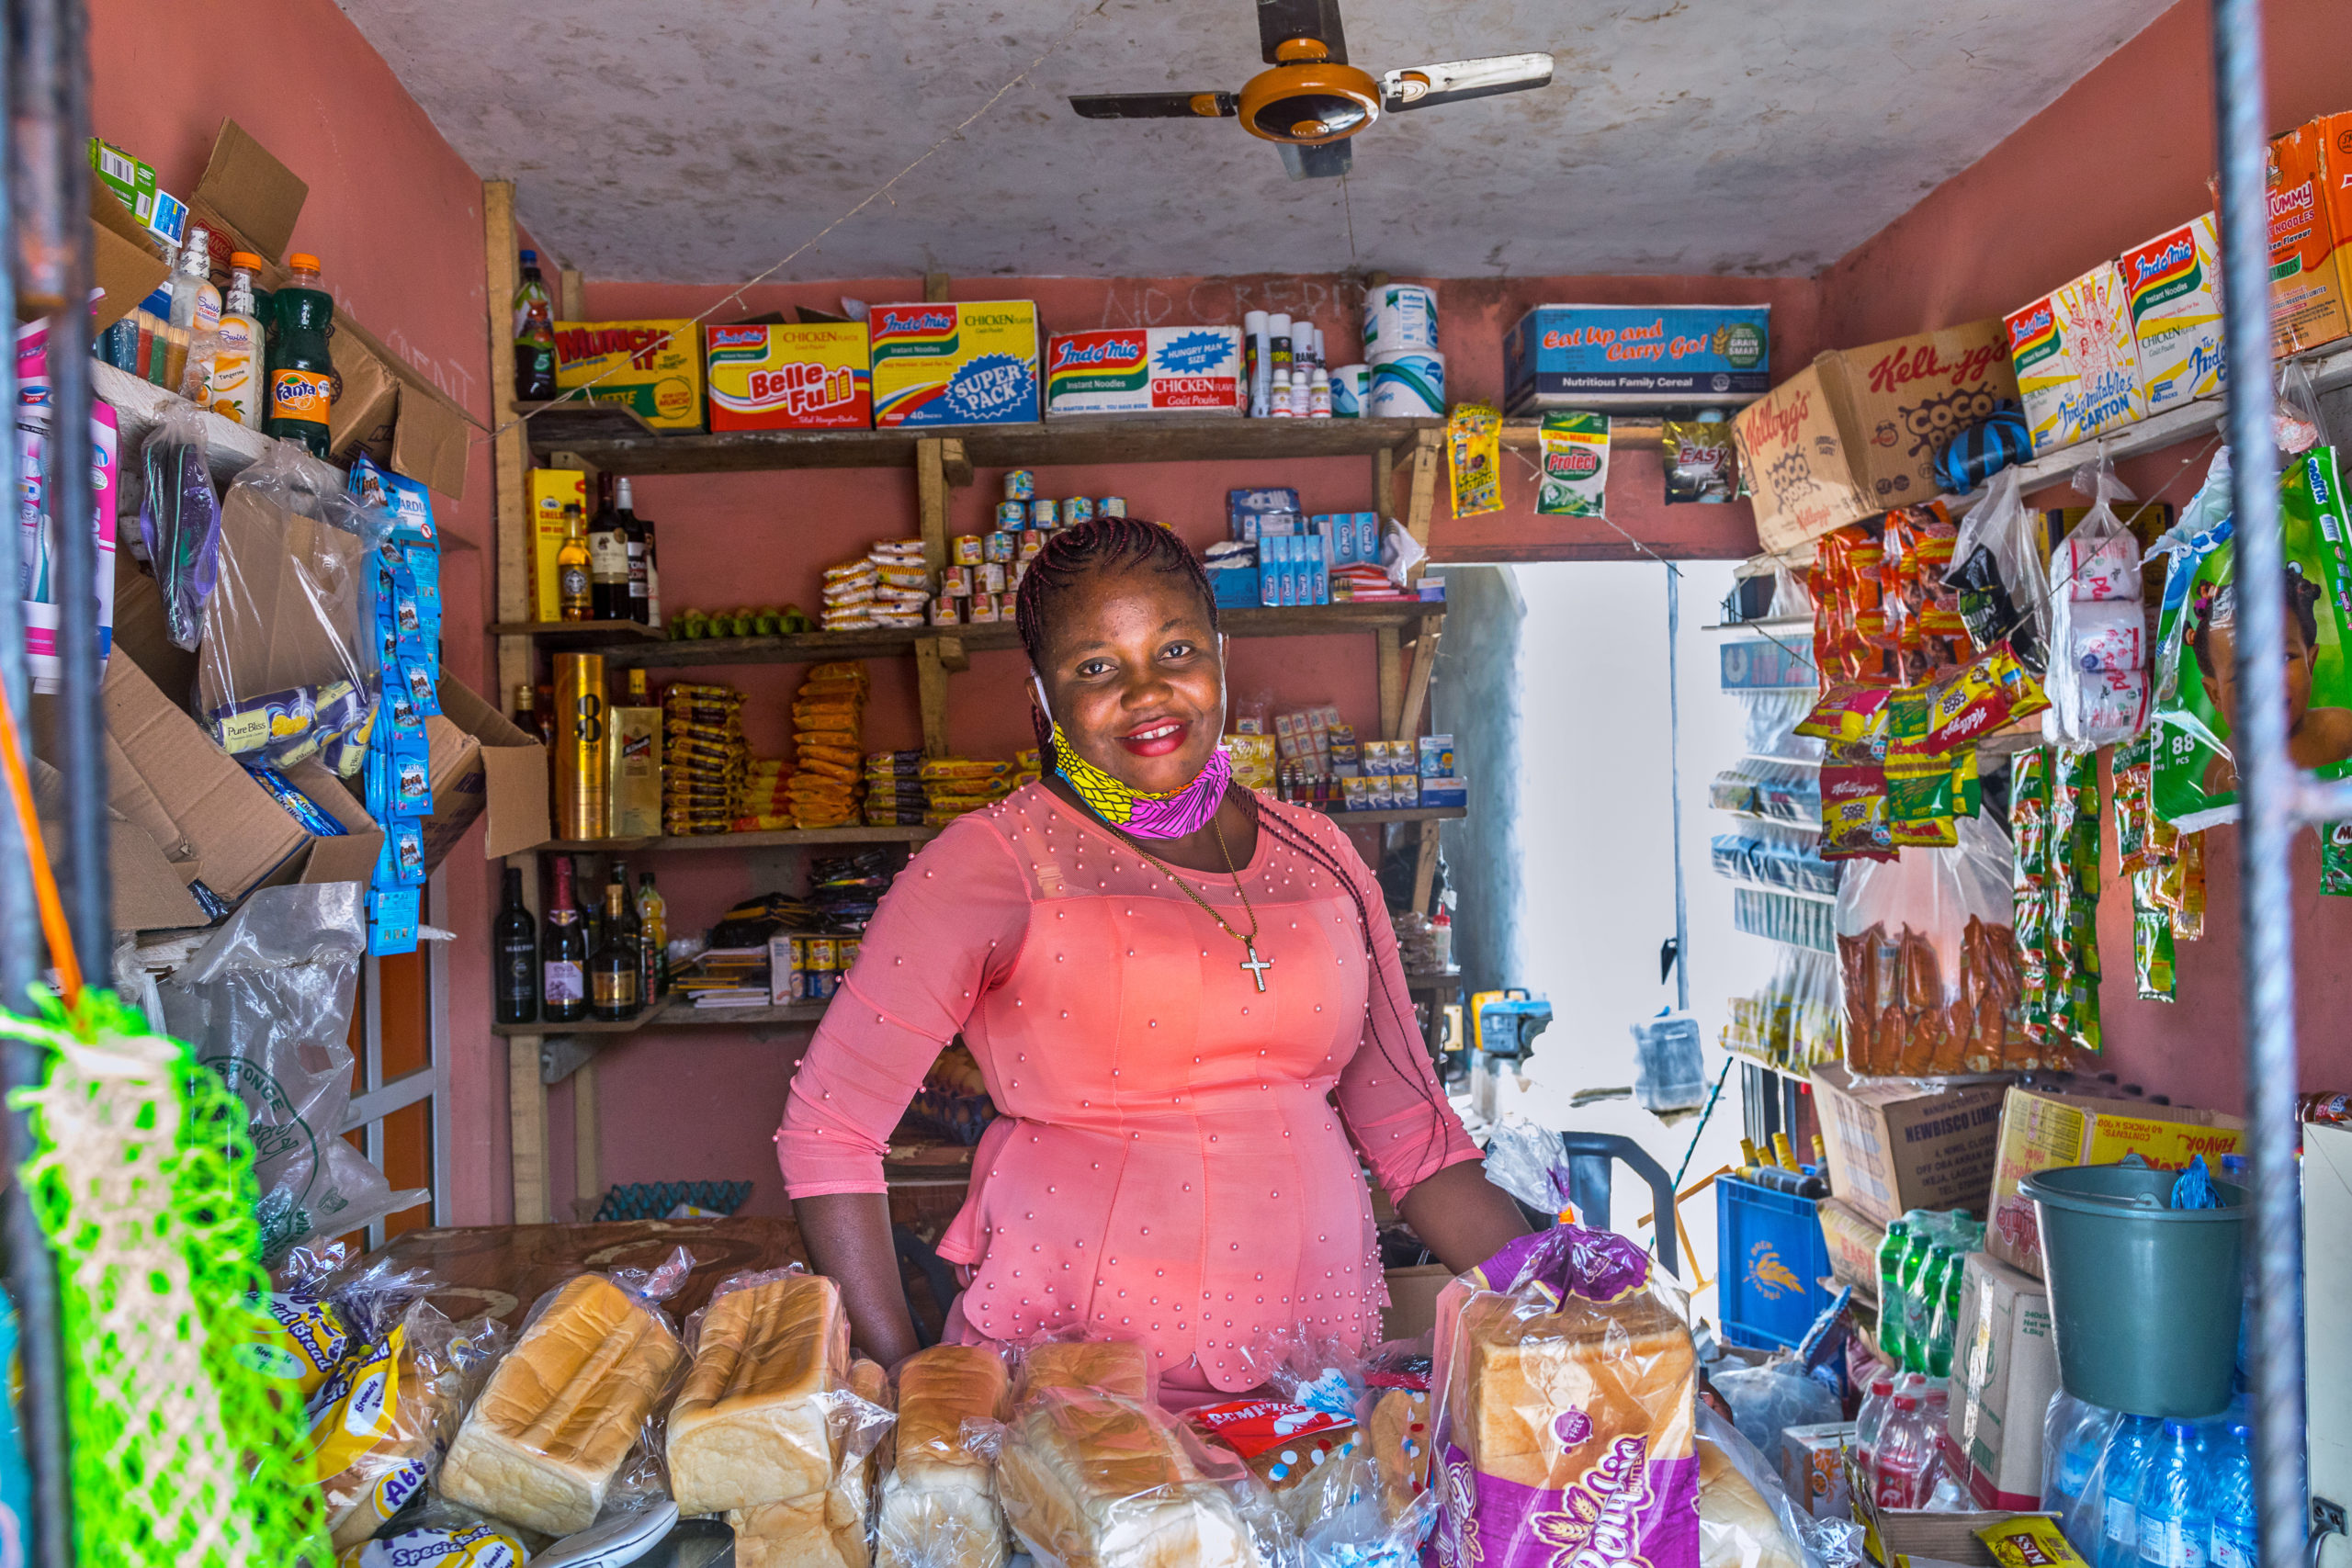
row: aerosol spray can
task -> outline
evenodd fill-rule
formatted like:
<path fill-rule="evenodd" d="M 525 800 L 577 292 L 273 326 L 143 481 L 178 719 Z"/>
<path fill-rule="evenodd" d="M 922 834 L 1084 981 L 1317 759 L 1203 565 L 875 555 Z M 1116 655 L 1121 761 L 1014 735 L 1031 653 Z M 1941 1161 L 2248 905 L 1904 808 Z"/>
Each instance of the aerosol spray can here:
<path fill-rule="evenodd" d="M 1248 412 L 1250 417 L 1267 417 L 1270 411 L 1271 374 L 1272 367 L 1268 313 L 1260 310 L 1244 312 L 1244 352 L 1249 400 Z"/>
<path fill-rule="evenodd" d="M 567 653 L 555 655 L 556 706 L 556 838 L 568 840 L 593 840 L 608 836 L 608 800 L 605 759 L 607 718 L 603 655 L 589 653 Z"/>
<path fill-rule="evenodd" d="M 1271 365 L 1277 373 L 1285 372 L 1294 365 L 1293 321 L 1287 314 L 1274 313 L 1269 319 Z"/>

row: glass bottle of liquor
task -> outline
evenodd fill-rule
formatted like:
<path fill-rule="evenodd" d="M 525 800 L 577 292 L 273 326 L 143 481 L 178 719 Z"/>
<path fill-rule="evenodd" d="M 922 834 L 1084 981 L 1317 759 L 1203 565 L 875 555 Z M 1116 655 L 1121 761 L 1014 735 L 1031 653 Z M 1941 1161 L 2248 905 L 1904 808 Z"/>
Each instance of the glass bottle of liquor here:
<path fill-rule="evenodd" d="M 567 502 L 562 510 L 567 533 L 556 558 L 560 619 L 567 621 L 585 621 L 595 613 L 592 557 L 581 508 L 576 502 Z"/>
<path fill-rule="evenodd" d="M 641 994 L 649 1004 L 667 995 L 670 987 L 667 951 L 666 901 L 655 887 L 654 875 L 650 871 L 641 874 L 636 899 L 641 930 Z"/>
<path fill-rule="evenodd" d="M 616 480 L 617 510 L 626 542 L 628 576 L 628 604 L 627 618 L 644 624 L 649 622 L 649 538 L 643 524 L 634 515 L 630 479 L 623 476 Z"/>
<path fill-rule="evenodd" d="M 541 953 L 541 1021 L 551 1023 L 580 1021 L 587 1012 L 586 977 L 588 951 L 572 895 L 572 863 L 569 856 L 557 856 L 554 862 L 554 897 L 547 917 Z"/>
<path fill-rule="evenodd" d="M 604 941 L 589 962 L 590 1015 L 599 1021 L 618 1022 L 632 1019 L 638 1011 L 638 959 L 634 943 L 628 940 L 624 926 L 627 898 L 618 883 L 607 886 Z"/>
<path fill-rule="evenodd" d="M 628 539 L 624 521 L 613 502 L 610 476 L 600 476 L 601 505 L 587 529 L 587 541 L 591 560 L 592 607 L 594 619 L 617 621 L 631 619 Z"/>
<path fill-rule="evenodd" d="M 493 926 L 495 1019 L 503 1024 L 525 1024 L 537 1021 L 541 978 L 535 921 L 524 904 L 520 868 L 504 867 L 502 907 Z"/>
<path fill-rule="evenodd" d="M 534 251 L 526 249 L 520 252 L 520 279 L 513 300 L 515 373 L 514 396 L 517 401 L 546 401 L 554 399 L 556 355 L 552 303 Z"/>
<path fill-rule="evenodd" d="M 516 683 L 514 692 L 512 719 L 516 727 L 532 739 L 545 743 L 548 738 L 541 727 L 534 687 L 529 682 Z"/>

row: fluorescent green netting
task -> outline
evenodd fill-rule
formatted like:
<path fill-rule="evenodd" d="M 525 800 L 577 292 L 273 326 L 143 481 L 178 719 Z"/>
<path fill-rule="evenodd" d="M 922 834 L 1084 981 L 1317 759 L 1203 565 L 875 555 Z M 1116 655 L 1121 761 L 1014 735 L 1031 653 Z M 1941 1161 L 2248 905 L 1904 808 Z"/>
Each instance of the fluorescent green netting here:
<path fill-rule="evenodd" d="M 234 1097 L 177 1042 L 147 1032 L 143 1019 L 105 993 L 85 990 L 74 1018 L 45 997 L 40 1021 L 0 1015 L 0 1032 L 45 1046 L 52 1063 L 46 1085 L 23 1095 L 38 1144 L 22 1177 L 59 1255 L 75 1531 L 80 1562 L 138 1568 L 280 1568 L 333 1562 L 321 1530 L 322 1505 L 309 1472 L 304 1414 L 239 1358 L 254 1320 L 245 1303 L 266 1290 L 245 1114 Z"/>

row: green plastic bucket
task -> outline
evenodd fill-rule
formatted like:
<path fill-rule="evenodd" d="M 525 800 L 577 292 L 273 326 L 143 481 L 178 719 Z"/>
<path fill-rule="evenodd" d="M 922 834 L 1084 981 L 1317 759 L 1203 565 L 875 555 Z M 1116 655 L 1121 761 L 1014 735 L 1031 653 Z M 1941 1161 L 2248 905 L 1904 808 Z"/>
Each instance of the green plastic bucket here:
<path fill-rule="evenodd" d="M 2025 1179 L 2019 1190 L 2035 1202 L 2061 1381 L 2067 1393 L 2094 1404 L 2152 1417 L 2199 1418 L 2222 1412 L 2230 1402 L 2242 1302 L 2246 1191 L 2217 1179 L 2212 1184 L 2223 1208 L 2177 1211 L 2166 1207 L 2177 1173 L 2133 1164 L 2060 1168 Z"/>

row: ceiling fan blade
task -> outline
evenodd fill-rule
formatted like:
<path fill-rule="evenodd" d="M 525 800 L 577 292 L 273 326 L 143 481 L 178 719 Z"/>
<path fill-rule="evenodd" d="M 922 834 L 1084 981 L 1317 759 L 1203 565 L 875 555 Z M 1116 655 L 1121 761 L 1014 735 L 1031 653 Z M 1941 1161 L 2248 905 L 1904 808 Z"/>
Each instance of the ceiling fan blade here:
<path fill-rule="evenodd" d="M 1352 159 L 1350 139 L 1312 145 L 1276 143 L 1289 178 L 1295 180 L 1340 177 L 1351 172 Z"/>
<path fill-rule="evenodd" d="M 1270 64 L 1281 63 L 1278 46 L 1290 39 L 1311 39 L 1323 43 L 1332 62 L 1343 64 L 1349 62 L 1337 0 L 1256 0 L 1263 61 Z"/>
<path fill-rule="evenodd" d="M 1179 118 L 1234 117 L 1238 112 L 1238 96 L 1228 92 L 1188 94 L 1181 93 L 1073 96 L 1069 100 L 1079 116 L 1093 119 Z"/>
<path fill-rule="evenodd" d="M 1380 80 L 1384 107 L 1392 113 L 1535 88 L 1551 83 L 1555 61 L 1550 53 L 1533 52 L 1414 66 L 1385 73 Z"/>

